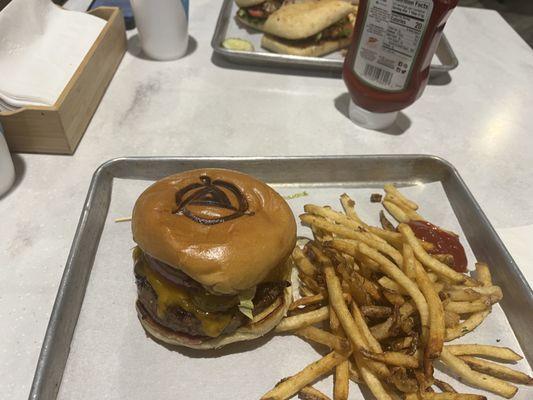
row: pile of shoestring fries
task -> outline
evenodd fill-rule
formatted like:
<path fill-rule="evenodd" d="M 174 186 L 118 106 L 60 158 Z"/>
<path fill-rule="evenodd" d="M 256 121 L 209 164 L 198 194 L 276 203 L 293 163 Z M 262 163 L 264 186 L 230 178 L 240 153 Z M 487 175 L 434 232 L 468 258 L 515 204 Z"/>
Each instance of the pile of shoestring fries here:
<path fill-rule="evenodd" d="M 344 212 L 338 212 L 327 206 L 306 205 L 300 218 L 303 224 L 311 227 L 314 238 L 294 250 L 292 257 L 298 271 L 300 298 L 293 302 L 288 315 L 277 328 L 277 332 L 291 333 L 329 349 L 329 353 L 294 375 L 284 379 L 263 396 L 261 400 L 279 400 L 298 395 L 300 399 L 325 400 L 331 398 L 310 385 L 332 372 L 334 380 L 333 400 L 349 399 L 349 379 L 365 387 L 378 399 L 465 399 L 485 399 L 481 395 L 457 393 L 451 384 L 433 378 L 434 362 L 439 359 L 463 383 L 509 398 L 515 395 L 517 387 L 511 383 L 532 384 L 532 377 L 502 364 L 515 362 L 523 358 L 509 348 L 480 344 L 448 344 L 476 329 L 491 311 L 491 306 L 502 299 L 502 290 L 493 284 L 488 266 L 480 262 L 475 264 L 475 279 L 450 267 L 450 254 L 429 255 L 432 244 L 418 239 L 407 222 L 424 219 L 417 211 L 419 205 L 405 197 L 392 185 L 385 185 L 384 207 L 400 224 L 396 227 L 380 212 L 381 227 L 369 226 L 356 213 L 354 201 L 344 193 L 340 200 Z"/>

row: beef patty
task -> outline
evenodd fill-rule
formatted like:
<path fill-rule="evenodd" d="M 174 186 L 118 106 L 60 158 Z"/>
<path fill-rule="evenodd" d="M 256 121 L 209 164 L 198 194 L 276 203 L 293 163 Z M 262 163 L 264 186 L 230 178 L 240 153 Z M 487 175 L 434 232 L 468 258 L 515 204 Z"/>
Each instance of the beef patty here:
<path fill-rule="evenodd" d="M 152 319 L 161 325 L 173 331 L 193 336 L 207 337 L 203 330 L 201 322 L 194 314 L 185 310 L 178 306 L 171 306 L 167 308 L 164 318 L 159 318 L 157 314 L 157 294 L 145 277 L 135 274 L 138 293 L 138 300 Z M 281 296 L 286 287 L 290 286 L 290 283 L 286 281 L 280 281 L 276 282 L 267 282 L 257 285 L 256 293 L 253 299 L 254 308 L 253 312 L 254 316 L 260 313 L 273 303 L 277 298 Z M 232 314 L 232 318 L 220 335 L 230 334 L 247 323 L 250 320 L 240 312 L 236 306 L 227 311 Z"/>

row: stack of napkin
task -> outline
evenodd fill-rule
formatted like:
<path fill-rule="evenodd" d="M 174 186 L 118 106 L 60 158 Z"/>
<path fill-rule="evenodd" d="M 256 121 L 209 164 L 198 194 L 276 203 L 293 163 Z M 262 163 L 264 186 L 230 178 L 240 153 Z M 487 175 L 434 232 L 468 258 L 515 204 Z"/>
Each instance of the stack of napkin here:
<path fill-rule="evenodd" d="M 106 22 L 99 18 L 83 13 L 64 10 L 54 4 L 49 0 L 12 0 L 0 13 L 0 111 L 14 110 L 29 105 L 50 106 L 54 104 L 102 30 Z"/>

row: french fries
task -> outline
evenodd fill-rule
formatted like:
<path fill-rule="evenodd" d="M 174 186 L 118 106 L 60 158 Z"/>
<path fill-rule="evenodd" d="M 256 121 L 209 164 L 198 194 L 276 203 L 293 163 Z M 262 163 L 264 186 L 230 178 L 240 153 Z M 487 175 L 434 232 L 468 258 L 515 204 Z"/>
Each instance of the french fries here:
<path fill-rule="evenodd" d="M 492 358 L 510 362 L 515 362 L 521 360 L 523 356 L 521 356 L 512 350 L 506 347 L 501 347 L 489 345 L 473 344 L 460 344 L 456 345 L 447 345 L 446 348 L 450 353 L 457 356 L 466 355 L 472 355 Z"/>
<path fill-rule="evenodd" d="M 298 398 L 301 400 L 331 400 L 328 396 L 316 389 L 310 386 L 309 386 L 302 388 L 298 393 Z"/>
<path fill-rule="evenodd" d="M 484 396 L 457 392 L 449 383 L 435 379 L 433 375 L 434 361 L 439 360 L 464 383 L 509 398 L 516 393 L 517 387 L 510 383 L 532 385 L 532 378 L 524 373 L 481 357 L 504 362 L 514 362 L 522 359 L 520 355 L 508 348 L 481 344 L 444 344 L 475 330 L 490 313 L 493 305 L 503 298 L 501 288 L 493 284 L 489 268 L 486 263 L 476 263 L 476 279 L 453 270 L 453 256 L 449 254 L 433 254 L 440 246 L 418 239 L 407 222 L 425 219 L 417 212 L 420 206 L 401 194 L 395 186 L 388 184 L 381 204 L 400 223 L 396 229 L 381 212 L 380 218 L 383 228 L 369 225 L 356 213 L 354 201 L 346 194 L 341 195 L 340 200 L 344 213 L 335 210 L 328 206 L 306 205 L 300 218 L 302 223 L 310 227 L 315 237 L 302 248 L 296 248 L 291 256 L 297 269 L 302 297 L 293 301 L 289 308 L 290 314 L 276 327 L 276 332 L 290 332 L 304 339 L 327 347 L 330 353 L 283 381 L 263 396 L 263 400 L 288 399 L 296 393 L 303 400 L 324 400 L 330 397 L 309 385 L 327 373 L 333 372 L 333 400 L 346 400 L 350 398 L 348 380 L 367 387 L 377 400 L 401 399 L 412 400 L 440 399 L 445 400 L 482 400 Z M 433 384 L 443 392 L 438 394 L 432 389 Z"/>
<path fill-rule="evenodd" d="M 319 360 L 307 366 L 301 371 L 278 384 L 278 385 L 264 395 L 260 400 L 284 400 L 289 398 L 321 376 L 332 370 L 337 365 L 347 359 L 347 357 L 336 352 L 332 351 L 327 355 L 323 357 Z"/>
<path fill-rule="evenodd" d="M 473 370 L 463 361 L 449 352 L 444 348 L 441 354 L 442 361 L 454 372 L 461 377 L 463 381 L 476 387 L 487 390 L 504 397 L 509 398 L 513 397 L 518 389 L 514 386 L 502 380 Z"/>
<path fill-rule="evenodd" d="M 301 328 L 295 331 L 296 335 L 301 337 L 326 346 L 333 350 L 337 351 L 338 353 L 343 354 L 348 353 L 350 349 L 350 344 L 346 339 L 323 330 L 312 326 L 306 326 L 308 327 Z"/>
<path fill-rule="evenodd" d="M 480 359 L 470 356 L 459 356 L 459 358 L 467 364 L 473 370 L 505 380 L 512 382 L 529 385 L 532 383 L 532 378 L 528 375 L 505 366 L 489 361 Z"/>
<path fill-rule="evenodd" d="M 284 318 L 278 325 L 275 330 L 277 332 L 281 332 L 292 331 L 318 323 L 327 319 L 329 315 L 329 311 L 327 306 L 319 308 L 319 309 L 289 317 Z"/>

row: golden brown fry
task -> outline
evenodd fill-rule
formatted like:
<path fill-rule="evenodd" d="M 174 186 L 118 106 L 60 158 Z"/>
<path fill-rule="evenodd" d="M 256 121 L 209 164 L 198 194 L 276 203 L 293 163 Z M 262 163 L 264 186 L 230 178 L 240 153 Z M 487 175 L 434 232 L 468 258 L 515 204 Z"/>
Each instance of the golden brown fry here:
<path fill-rule="evenodd" d="M 317 328 L 313 326 L 309 326 L 296 330 L 294 333 L 298 336 L 320 344 L 324 345 L 328 347 L 332 350 L 334 350 L 341 354 L 349 353 L 350 349 L 350 343 L 346 339 L 333 334 L 324 330 Z"/>
<path fill-rule="evenodd" d="M 298 398 L 301 400 L 332 400 L 328 396 L 311 386 L 307 386 L 303 388 L 298 392 Z"/>
<path fill-rule="evenodd" d="M 333 351 L 319 360 L 307 366 L 303 370 L 283 381 L 271 390 L 261 397 L 261 400 L 284 400 L 289 398 L 308 385 L 323 375 L 329 372 L 337 365 L 346 360 L 346 356 Z"/>
<path fill-rule="evenodd" d="M 467 301 L 469 302 L 481 299 L 483 295 L 477 291 L 473 290 L 473 289 L 468 287 L 464 287 L 464 289 L 452 290 L 446 290 L 445 293 L 449 296 L 450 300 L 455 301 Z"/>
<path fill-rule="evenodd" d="M 349 367 L 350 379 L 356 383 L 362 385 L 364 385 L 364 382 L 361 376 L 359 371 L 357 369 L 353 364 L 351 361 L 349 364 Z"/>
<path fill-rule="evenodd" d="M 448 328 L 453 328 L 460 324 L 460 316 L 456 313 L 446 310 L 444 311 L 444 315 L 445 327 Z"/>
<path fill-rule="evenodd" d="M 388 347 L 391 351 L 398 351 L 410 348 L 413 344 L 414 336 L 406 336 L 396 339 L 395 339 L 389 342 Z"/>
<path fill-rule="evenodd" d="M 389 352 L 375 353 L 364 350 L 360 351 L 363 356 L 372 360 L 382 362 L 388 365 L 403 367 L 408 368 L 419 368 L 419 362 L 417 358 L 413 356 L 407 355 L 403 353 L 397 352 Z"/>
<path fill-rule="evenodd" d="M 295 264 L 300 272 L 308 276 L 312 277 L 316 275 L 318 271 L 311 261 L 307 258 L 302 250 L 297 245 L 293 251 L 292 256 Z"/>
<path fill-rule="evenodd" d="M 377 280 L 381 286 L 389 290 L 397 293 L 404 296 L 408 295 L 408 293 L 399 285 L 394 281 L 386 276 L 384 276 Z"/>
<path fill-rule="evenodd" d="M 455 261 L 453 255 L 449 254 L 433 254 L 432 256 L 438 260 L 439 261 L 453 268 Z"/>
<path fill-rule="evenodd" d="M 491 286 L 484 286 L 468 287 L 457 285 L 452 285 L 447 288 L 447 292 L 467 291 L 466 290 L 475 292 L 481 295 L 484 295 L 489 297 L 493 297 L 497 299 L 497 302 L 503 298 L 503 294 L 501 288 L 495 285 Z"/>
<path fill-rule="evenodd" d="M 476 358 L 471 356 L 459 356 L 459 358 L 465 362 L 471 369 L 511 382 L 529 385 L 533 383 L 532 378 L 526 374 L 503 365 L 498 364 L 494 362 Z"/>
<path fill-rule="evenodd" d="M 446 392 L 453 393 L 457 393 L 457 391 L 449 384 L 443 381 L 442 381 L 435 379 L 434 378 L 434 383 L 441 391 Z"/>
<path fill-rule="evenodd" d="M 392 215 L 394 219 L 400 223 L 405 223 L 410 221 L 411 219 L 403 209 L 401 208 L 396 204 L 388 200 L 384 200 L 382 203 L 386 210 Z"/>
<path fill-rule="evenodd" d="M 490 314 L 490 310 L 487 310 L 474 313 L 468 318 L 455 327 L 446 329 L 445 341 L 450 341 L 462 336 L 470 332 L 480 325 L 486 317 Z"/>
<path fill-rule="evenodd" d="M 391 257 L 398 265 L 401 265 L 403 259 L 401 254 L 392 246 L 388 244 L 385 240 L 380 239 L 370 235 L 366 232 L 357 231 L 342 225 L 337 225 L 320 216 L 308 214 L 301 214 L 300 218 L 304 224 L 318 227 L 318 228 L 326 230 L 339 236 L 348 239 L 360 241 L 374 248 L 375 248 Z"/>
<path fill-rule="evenodd" d="M 384 210 L 380 210 L 379 217 L 382 228 L 388 231 L 395 232 L 395 228 L 392 223 L 388 220 L 383 211 Z"/>
<path fill-rule="evenodd" d="M 409 302 L 407 302 L 399 308 L 397 314 L 396 312 L 384 322 L 370 327 L 370 330 L 373 336 L 379 341 L 381 341 L 389 337 L 395 336 L 393 328 L 398 321 L 399 320 L 409 317 L 413 313 L 415 312 L 415 307 Z"/>
<path fill-rule="evenodd" d="M 444 312 L 442 304 L 438 294 L 434 289 L 433 285 L 421 264 L 415 259 L 416 281 L 427 302 L 429 311 L 429 331 L 425 332 L 423 323 L 422 326 L 422 342 L 425 343 L 424 356 L 424 370 L 426 378 L 432 376 L 433 371 L 432 360 L 439 357 L 443 347 L 444 341 L 445 329 Z"/>
<path fill-rule="evenodd" d="M 421 398 L 419 394 L 408 394 L 405 398 L 405 400 L 488 400 L 485 396 L 473 394 L 453 393 L 433 393 L 425 392 Z"/>
<path fill-rule="evenodd" d="M 401 270 L 385 257 L 377 251 L 362 243 L 357 243 L 357 250 L 380 264 L 381 271 L 388 276 L 401 286 L 411 297 L 415 304 L 419 312 L 422 325 L 428 327 L 428 305 L 423 295 L 418 288 Z"/>
<path fill-rule="evenodd" d="M 409 220 L 421 221 L 426 220 L 414 210 L 410 208 L 397 197 L 393 195 L 387 194 L 384 199 L 382 203 L 388 203 L 393 205 L 397 207 L 402 213 L 406 215 Z M 394 211 L 397 212 L 397 210 Z"/>
<path fill-rule="evenodd" d="M 323 301 L 327 300 L 327 293 L 319 293 L 319 294 L 307 296 L 302 297 L 294 301 L 293 302 L 289 307 L 289 311 L 297 309 L 299 307 L 309 305 L 317 304 Z M 346 293 L 342 294 L 347 302 L 348 301 L 350 297 L 350 295 Z"/>
<path fill-rule="evenodd" d="M 500 360 L 513 362 L 521 360 L 523 357 L 507 347 L 502 347 L 489 345 L 475 344 L 459 344 L 455 345 L 447 345 L 446 348 L 449 352 L 456 356 L 465 355 L 472 355 L 488 357 Z"/>
<path fill-rule="evenodd" d="M 350 376 L 349 369 L 349 362 L 350 361 L 346 360 L 341 363 L 335 367 L 334 383 L 333 400 L 347 400 L 349 395 L 349 380 Z"/>
<path fill-rule="evenodd" d="M 463 283 L 467 281 L 467 276 L 455 271 L 448 266 L 440 262 L 431 256 L 423 249 L 418 240 L 409 226 L 405 224 L 399 224 L 398 229 L 413 250 L 416 257 L 425 266 L 440 275 L 456 283 Z"/>
<path fill-rule="evenodd" d="M 392 400 L 392 398 L 384 387 L 382 383 L 374 373 L 369 367 L 364 358 L 359 354 L 355 353 L 354 357 L 356 365 L 363 380 L 370 390 L 376 399 L 385 400 Z"/>
<path fill-rule="evenodd" d="M 310 290 L 315 294 L 321 293 L 323 289 L 315 279 L 310 276 L 301 274 L 303 275 L 299 275 L 299 278 L 302 283 Z"/>
<path fill-rule="evenodd" d="M 391 304 L 398 307 L 402 306 L 405 302 L 405 299 L 399 294 L 395 292 L 385 288 L 383 288 L 382 293 L 386 300 Z"/>
<path fill-rule="evenodd" d="M 329 311 L 327 305 L 316 310 L 311 311 L 307 313 L 300 314 L 293 316 L 284 318 L 276 328 L 275 331 L 278 332 L 283 332 L 296 330 L 328 319 L 329 315 Z M 342 293 L 341 296 L 342 299 Z"/>
<path fill-rule="evenodd" d="M 359 217 L 355 211 L 355 201 L 349 197 L 350 196 L 345 193 L 340 196 L 340 198 L 341 204 L 343 208 L 343 209 L 348 217 L 361 225 L 362 228 L 365 225 L 361 219 Z"/>
<path fill-rule="evenodd" d="M 487 264 L 482 262 L 478 262 L 475 264 L 476 272 L 476 276 L 478 281 L 481 282 L 482 286 L 487 287 L 492 286 L 492 279 L 491 274 L 489 268 Z"/>
<path fill-rule="evenodd" d="M 517 390 L 516 387 L 504 381 L 494 377 L 474 371 L 463 361 L 449 352 L 445 347 L 441 354 L 441 358 L 444 363 L 465 382 L 476 387 L 490 391 L 504 397 L 509 398 L 513 397 Z"/>
<path fill-rule="evenodd" d="M 392 316 L 382 323 L 373 326 L 369 328 L 373 336 L 379 341 L 381 341 L 392 336 L 393 331 L 392 330 L 395 323 L 395 320 Z"/>
<path fill-rule="evenodd" d="M 392 308 L 387 306 L 386 306 L 367 305 L 369 306 L 362 306 L 360 307 L 362 314 L 366 317 L 374 319 L 378 319 L 385 318 L 389 317 L 392 313 Z"/>
<path fill-rule="evenodd" d="M 407 374 L 406 369 L 402 367 L 395 367 L 392 371 L 389 381 L 401 392 L 406 393 L 414 393 L 419 390 L 418 383 L 415 378 L 410 378 Z"/>
<path fill-rule="evenodd" d="M 383 351 L 378 341 L 374 337 L 369 329 L 359 308 L 355 303 L 352 303 L 351 308 L 352 315 L 357 326 L 362 335 L 365 339 L 368 345 L 368 347 L 371 351 L 379 353 Z"/>
<path fill-rule="evenodd" d="M 320 229 L 313 226 L 311 226 L 312 234 L 313 232 L 313 237 L 315 241 L 321 242 L 334 239 L 332 235 L 331 235 L 326 231 Z"/>
<path fill-rule="evenodd" d="M 451 301 L 446 304 L 445 310 L 453 312 L 460 314 L 473 313 L 486 310 L 491 306 L 490 302 L 481 300 L 477 300 L 475 301 Z"/>
<path fill-rule="evenodd" d="M 352 274 L 352 278 L 359 283 L 363 290 L 368 293 L 372 300 L 377 301 L 382 301 L 382 298 L 379 287 L 377 284 L 358 273 L 355 270 Z"/>
<path fill-rule="evenodd" d="M 303 285 L 300 285 L 298 290 L 299 290 L 300 295 L 303 297 L 308 297 L 316 295 L 308 288 Z"/>
<path fill-rule="evenodd" d="M 394 185 L 389 183 L 384 185 L 384 189 L 387 194 L 395 197 L 401 201 L 406 207 L 416 211 L 419 207 L 415 202 L 409 199 L 402 194 Z"/>
<path fill-rule="evenodd" d="M 292 302 L 290 306 L 289 305 L 289 310 L 293 310 L 299 308 L 297 307 L 303 306 L 320 303 L 326 299 L 327 299 L 327 296 L 321 293 L 315 295 L 302 297 Z"/>
<path fill-rule="evenodd" d="M 406 275 L 408 277 L 413 280 L 416 276 L 416 272 L 414 263 L 415 259 L 413 251 L 409 244 L 404 243 L 402 249 L 404 261 L 402 265 L 402 269 Z"/>

